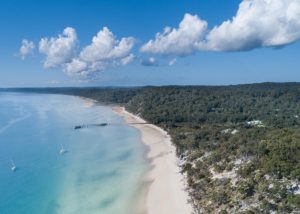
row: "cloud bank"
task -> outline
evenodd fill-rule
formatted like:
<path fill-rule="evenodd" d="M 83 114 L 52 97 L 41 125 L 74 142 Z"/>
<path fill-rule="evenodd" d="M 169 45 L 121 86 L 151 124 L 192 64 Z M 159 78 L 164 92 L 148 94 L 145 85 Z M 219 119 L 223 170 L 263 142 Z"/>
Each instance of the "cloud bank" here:
<path fill-rule="evenodd" d="M 180 23 L 178 28 L 174 28 L 166 27 L 162 33 L 157 33 L 155 39 L 149 41 L 141 47 L 141 51 L 151 53 L 183 56 L 191 54 L 197 51 L 222 51 L 226 52 L 233 51 L 246 51 L 263 47 L 280 47 L 294 42 L 300 38 L 300 0 L 243 0 L 240 4 L 237 12 L 235 16 L 210 30 L 208 28 L 207 22 L 200 19 L 197 15 L 186 14 Z"/>
<path fill-rule="evenodd" d="M 75 29 L 70 27 L 65 28 L 62 33 L 54 37 L 46 37 L 41 39 L 38 46 L 39 52 L 45 56 L 43 63 L 44 67 L 48 69 L 57 68 L 61 69 L 68 75 L 86 79 L 94 79 L 104 70 L 111 67 L 122 66 L 127 65 L 136 59 L 140 59 L 140 63 L 144 66 L 173 65 L 177 63 L 177 56 L 187 56 L 199 51 L 213 51 L 222 52 L 247 51 L 258 48 L 269 47 L 273 48 L 285 46 L 300 39 L 300 0 L 243 0 L 240 4 L 236 14 L 230 19 L 223 22 L 219 25 L 209 28 L 207 22 L 196 15 L 185 14 L 182 20 L 177 28 L 165 27 L 162 32 L 157 33 L 155 38 L 142 45 L 140 49 L 141 53 L 135 56 L 132 52 L 134 46 L 136 42 L 133 37 L 124 37 L 119 39 L 105 26 L 92 38 L 91 43 L 80 49 L 79 42 Z M 19 55 L 23 59 L 35 49 L 34 42 L 23 40 L 19 51 Z M 158 60 L 167 61 L 164 63 L 158 63 L 157 57 L 152 54 L 157 54 L 168 55 Z M 148 53 L 144 55 L 142 53 Z"/>

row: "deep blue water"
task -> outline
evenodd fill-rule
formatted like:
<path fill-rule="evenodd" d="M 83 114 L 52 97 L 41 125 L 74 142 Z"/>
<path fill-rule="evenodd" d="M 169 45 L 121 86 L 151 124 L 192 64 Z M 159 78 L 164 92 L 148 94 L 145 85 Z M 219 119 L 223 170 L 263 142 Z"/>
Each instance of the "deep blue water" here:
<path fill-rule="evenodd" d="M 77 97 L 60 95 L 56 95 L 9 93 L 0 93 L 0 214 L 41 214 L 45 213 L 80 214 L 98 213 L 109 214 L 132 214 L 142 184 L 141 180 L 148 166 L 144 158 L 145 148 L 140 141 L 139 131 L 125 124 L 122 118 L 113 113 L 110 107 L 95 105 L 91 105 L 91 102 Z M 73 130 L 75 125 L 94 123 L 101 123 L 103 122 L 114 123 L 106 127 L 91 127 L 79 130 Z M 62 144 L 68 152 L 63 155 L 59 153 Z M 15 163 L 17 169 L 14 173 L 11 169 L 11 159 Z"/>

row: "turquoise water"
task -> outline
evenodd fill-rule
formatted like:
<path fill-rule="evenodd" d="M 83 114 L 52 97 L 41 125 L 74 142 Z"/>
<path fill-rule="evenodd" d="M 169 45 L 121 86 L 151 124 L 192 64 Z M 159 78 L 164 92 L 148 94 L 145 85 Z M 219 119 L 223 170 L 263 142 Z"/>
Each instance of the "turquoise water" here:
<path fill-rule="evenodd" d="M 131 214 L 138 199 L 142 183 L 141 179 L 147 168 L 147 164 L 144 158 L 145 148 L 140 141 L 139 131 L 125 124 L 122 118 L 113 113 L 109 107 L 96 105 L 91 106 L 89 102 L 77 97 L 58 95 L 49 95 L 10 93 L 0 93 L 0 214 L 41 214 L 45 213 L 80 214 Z M 78 130 L 72 129 L 76 125 L 103 122 L 116 123 L 106 127 L 94 127 Z M 15 162 L 17 169 L 14 173 L 11 169 L 11 159 Z M 67 152 L 60 156 L 61 143 Z"/>

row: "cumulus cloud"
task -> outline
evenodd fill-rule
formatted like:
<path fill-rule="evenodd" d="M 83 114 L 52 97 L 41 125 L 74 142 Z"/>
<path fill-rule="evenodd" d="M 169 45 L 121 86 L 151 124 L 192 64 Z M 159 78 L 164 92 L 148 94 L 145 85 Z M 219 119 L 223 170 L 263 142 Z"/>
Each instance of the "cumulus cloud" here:
<path fill-rule="evenodd" d="M 84 73 L 85 69 L 86 71 L 88 67 L 87 63 L 77 58 L 73 58 L 75 59 L 72 59 L 72 61 L 63 65 L 63 68 L 66 73 L 70 75 L 80 73 Z"/>
<path fill-rule="evenodd" d="M 122 38 L 120 41 L 116 39 L 112 32 L 106 27 L 105 27 L 100 31 L 99 31 L 97 35 L 93 37 L 92 42 L 92 43 L 83 49 L 80 54 L 80 58 L 86 61 L 91 62 L 100 61 L 110 59 L 116 59 L 125 57 L 128 55 L 134 44 L 134 39 L 131 37 L 126 38 Z"/>
<path fill-rule="evenodd" d="M 126 65 L 134 59 L 134 55 L 130 53 L 135 43 L 135 39 L 131 37 L 125 37 L 119 40 L 115 37 L 111 31 L 106 27 L 105 27 L 96 34 L 93 38 L 91 44 L 83 48 L 77 57 L 73 58 L 70 62 L 64 65 L 64 71 L 71 75 L 90 76 L 94 76 L 97 72 L 105 70 L 107 67 L 117 65 Z"/>
<path fill-rule="evenodd" d="M 78 51 L 78 41 L 75 29 L 68 27 L 64 29 L 63 33 L 56 37 L 46 38 L 42 38 L 39 43 L 39 49 L 40 53 L 45 54 L 44 67 L 47 68 L 61 68 L 67 75 L 80 77 L 93 78 L 97 76 L 99 72 L 104 70 L 111 66 L 127 65 L 135 59 L 135 57 L 131 52 L 132 49 L 135 43 L 135 39 L 132 37 L 125 37 L 118 40 L 112 32 L 106 27 L 101 30 L 92 38 L 92 43 L 82 48 L 81 51 Z"/>
<path fill-rule="evenodd" d="M 19 50 L 19 55 L 23 60 L 25 59 L 27 55 L 32 54 L 35 47 L 34 43 L 31 41 L 25 39 L 23 40 L 22 40 L 20 49 Z"/>
<path fill-rule="evenodd" d="M 121 61 L 122 65 L 126 65 L 132 62 L 135 58 L 134 54 L 131 54 L 121 59 Z"/>
<path fill-rule="evenodd" d="M 62 34 L 58 35 L 58 37 L 44 38 L 41 39 L 39 43 L 39 49 L 40 53 L 46 54 L 46 58 L 44 62 L 44 67 L 47 68 L 55 68 L 61 66 L 61 65 L 70 61 L 74 55 L 77 43 L 77 35 L 75 29 L 71 28 L 72 27 L 69 27 L 65 28 Z"/>
<path fill-rule="evenodd" d="M 196 16 L 186 14 L 177 29 L 166 28 L 163 33 L 158 33 L 153 41 L 151 40 L 141 47 L 141 51 L 145 52 L 176 55 L 183 56 L 198 51 L 246 51 L 262 47 L 276 47 L 286 45 L 296 41 L 300 38 L 300 0 L 243 0 L 240 4 L 237 12 L 235 16 L 210 30 L 207 29 L 207 23 Z"/>
<path fill-rule="evenodd" d="M 158 65 L 158 64 L 155 58 L 153 57 L 148 57 L 150 58 L 143 59 L 141 60 L 141 64 L 144 66 L 154 66 Z"/>
<path fill-rule="evenodd" d="M 229 20 L 224 22 L 219 26 L 214 27 L 207 36 L 207 44 L 204 44 L 203 48 L 205 49 L 217 51 L 238 51 L 249 50 L 260 47 L 273 47 L 286 45 L 300 39 L 300 0 L 244 0 L 240 5 L 236 16 Z"/>
<path fill-rule="evenodd" d="M 157 33 L 155 39 L 151 40 L 141 47 L 141 52 L 147 52 L 165 54 L 187 55 L 194 52 L 198 42 L 204 39 L 206 34 L 207 26 L 207 22 L 200 20 L 197 15 L 185 14 L 183 19 L 180 23 L 178 29 L 174 28 L 166 27 L 162 33 Z"/>

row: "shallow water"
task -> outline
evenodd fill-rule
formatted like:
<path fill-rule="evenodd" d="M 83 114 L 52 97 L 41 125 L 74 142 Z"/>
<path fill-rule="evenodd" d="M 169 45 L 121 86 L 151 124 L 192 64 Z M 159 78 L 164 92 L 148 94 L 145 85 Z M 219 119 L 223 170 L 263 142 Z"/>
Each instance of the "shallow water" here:
<path fill-rule="evenodd" d="M 113 113 L 110 107 L 94 105 L 89 101 L 77 97 L 60 95 L 29 94 L 13 93 L 0 93 L 0 214 L 40 214 L 44 213 L 81 214 L 97 213 L 110 214 L 132 214 L 142 184 L 141 180 L 147 169 L 148 165 L 144 158 L 145 147 L 140 140 L 139 131 L 125 124 L 122 118 Z M 74 130 L 75 125 L 104 122 L 115 124 L 104 127 L 91 127 L 79 130 Z M 15 162 L 17 168 L 16 172 L 11 172 L 11 159 Z M 58 154 L 62 145 L 68 151 L 63 155 Z"/>

